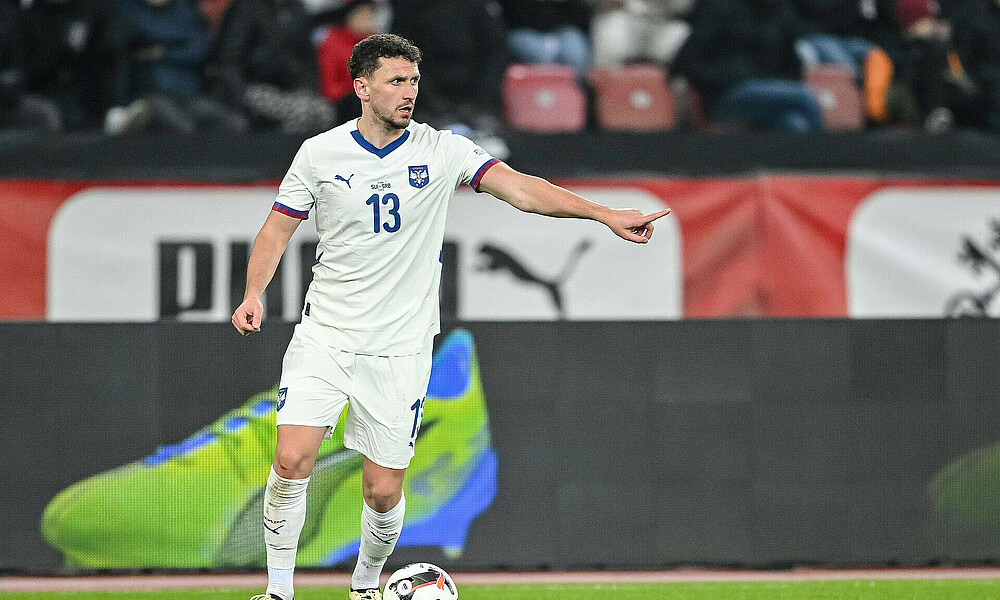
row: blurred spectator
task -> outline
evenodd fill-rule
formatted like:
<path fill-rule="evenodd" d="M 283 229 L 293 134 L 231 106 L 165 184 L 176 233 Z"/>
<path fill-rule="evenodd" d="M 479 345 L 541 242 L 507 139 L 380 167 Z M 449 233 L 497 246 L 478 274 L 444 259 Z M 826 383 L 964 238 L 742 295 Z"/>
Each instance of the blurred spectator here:
<path fill-rule="evenodd" d="M 582 0 L 501 0 L 507 28 L 507 48 L 512 62 L 532 64 L 564 64 L 573 67 L 579 77 L 586 76 L 590 62 L 590 51 L 587 33 L 590 19 L 590 7 Z"/>
<path fill-rule="evenodd" d="M 808 67 L 817 64 L 841 64 L 851 69 L 860 78 L 863 74 L 863 67 L 869 53 L 877 46 L 892 56 L 898 56 L 900 45 L 899 33 L 893 17 L 894 9 L 893 0 L 795 0 L 795 6 L 810 28 L 816 32 L 803 36 L 796 45 L 804 66 Z"/>
<path fill-rule="evenodd" d="M 24 63 L 24 45 L 20 13 L 16 0 L 3 0 L 0 4 L 0 126 L 15 120 L 15 114 L 18 110 L 23 97 L 25 68 Z"/>
<path fill-rule="evenodd" d="M 237 112 L 202 94 L 202 68 L 210 49 L 209 38 L 195 6 L 188 0 L 120 0 L 121 11 L 132 26 L 130 98 L 137 99 L 151 126 L 184 133 L 195 133 L 198 129 L 219 126 L 234 130 L 247 129 L 246 119 Z"/>
<path fill-rule="evenodd" d="M 332 127 L 335 119 L 334 109 L 319 93 L 315 51 L 312 42 L 312 22 L 298 0 L 234 0 L 225 13 L 207 73 L 213 96 L 234 106 L 240 106 L 253 118 L 266 125 L 278 124 L 285 133 L 314 133 Z"/>
<path fill-rule="evenodd" d="M 347 69 L 347 63 L 352 53 L 354 45 L 369 35 L 376 33 L 376 0 L 355 0 L 349 2 L 340 10 L 330 16 L 332 23 L 317 50 L 319 62 L 320 86 L 323 96 L 336 104 L 337 122 L 342 123 L 361 116 L 360 102 L 354 92 L 353 81 Z"/>
<path fill-rule="evenodd" d="M 963 122 L 979 127 L 985 127 L 994 131 L 1000 131 L 1000 0 L 952 0 L 946 7 L 946 14 L 953 27 L 953 49 L 957 54 L 965 71 L 971 79 L 976 88 L 970 103 L 964 107 L 960 118 Z"/>
<path fill-rule="evenodd" d="M 322 19 L 323 15 L 338 11 L 352 0 L 301 0 L 302 5 L 306 13 L 317 19 Z"/>
<path fill-rule="evenodd" d="M 858 37 L 888 48 L 896 47 L 892 40 L 899 38 L 895 28 L 895 0 L 794 0 L 793 5 L 798 11 L 801 17 L 817 31 L 841 37 Z"/>
<path fill-rule="evenodd" d="M 422 51 L 421 79 L 417 110 L 428 123 L 440 127 L 463 124 L 477 131 L 495 131 L 498 127 L 500 85 L 506 66 L 502 8 L 492 0 L 470 0 L 458 2 L 451 0 L 393 0 L 394 16 L 393 31 L 413 41 Z"/>
<path fill-rule="evenodd" d="M 796 7 L 812 29 L 818 32 L 806 35 L 798 40 L 796 49 L 804 67 L 808 69 L 821 64 L 839 64 L 851 70 L 863 88 L 867 115 L 874 123 L 887 119 L 887 100 L 893 74 L 893 60 L 898 61 L 902 55 L 901 38 L 895 18 L 895 0 L 795 0 Z"/>
<path fill-rule="evenodd" d="M 105 0 L 37 0 L 24 12 L 27 89 L 52 100 L 57 108 L 60 129 L 76 129 L 103 125 L 106 132 L 114 134 L 128 130 L 139 116 L 125 107 L 128 83 L 127 26 L 115 9 L 115 5 Z"/>
<path fill-rule="evenodd" d="M 819 28 L 825 33 L 816 33 L 805 35 L 796 42 L 796 49 L 804 67 L 808 68 L 821 64 L 837 64 L 848 68 L 856 77 L 860 78 L 862 74 L 862 66 L 874 45 L 866 39 L 856 36 L 842 36 L 829 33 L 830 28 L 820 21 Z"/>
<path fill-rule="evenodd" d="M 903 122 L 922 123 L 928 131 L 943 131 L 951 128 L 954 120 L 953 107 L 963 102 L 970 87 L 956 57 L 954 61 L 950 58 L 951 25 L 940 16 L 940 8 L 935 0 L 897 0 L 897 18 L 902 35 L 902 54 L 896 67 L 896 75 L 894 79 L 894 100 L 891 99 L 890 117 Z"/>
<path fill-rule="evenodd" d="M 217 33 L 220 27 L 224 14 L 232 0 L 198 0 L 198 6 L 199 12 L 209 31 L 213 35 Z"/>
<path fill-rule="evenodd" d="M 709 115 L 718 122 L 796 131 L 820 130 L 823 124 L 819 106 L 814 96 L 800 81 L 800 65 L 794 49 L 795 42 L 807 29 L 792 7 L 783 0 L 713 0 L 698 3 L 693 15 L 692 32 L 674 62 L 674 73 L 682 75 L 700 94 Z"/>
<path fill-rule="evenodd" d="M 690 25 L 682 18 L 688 14 L 694 4 L 694 0 L 600 0 L 592 22 L 593 62 L 598 67 L 614 67 L 632 63 L 650 61 L 666 64 L 671 63 L 690 33 Z"/>
<path fill-rule="evenodd" d="M 25 43 L 21 13 L 16 0 L 0 0 L 0 127 L 39 128 L 55 131 L 59 129 L 59 113 L 53 102 L 25 93 L 26 71 Z"/>

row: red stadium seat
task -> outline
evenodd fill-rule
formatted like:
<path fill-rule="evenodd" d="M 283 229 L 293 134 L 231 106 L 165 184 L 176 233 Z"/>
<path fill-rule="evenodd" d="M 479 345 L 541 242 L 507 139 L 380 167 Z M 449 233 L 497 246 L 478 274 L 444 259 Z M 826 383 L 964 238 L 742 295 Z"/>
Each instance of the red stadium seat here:
<path fill-rule="evenodd" d="M 590 73 L 590 80 L 595 92 L 595 107 L 598 124 L 604 129 L 642 131 L 673 129 L 677 121 L 674 95 L 668 86 L 665 69 L 654 65 L 637 65 L 620 68 L 595 68 Z"/>
<path fill-rule="evenodd" d="M 574 71 L 569 67 L 561 65 L 513 65 L 508 68 L 503 83 L 503 108 L 505 121 L 514 128 L 538 132 L 568 132 L 582 130 L 586 124 L 586 100 L 576 81 Z"/>
<path fill-rule="evenodd" d="M 825 129 L 830 130 L 845 130 L 860 129 L 864 124 L 864 110 L 861 95 L 855 84 L 853 71 L 845 67 L 834 65 L 822 65 L 806 70 L 804 81 L 816 96 L 822 111 Z"/>

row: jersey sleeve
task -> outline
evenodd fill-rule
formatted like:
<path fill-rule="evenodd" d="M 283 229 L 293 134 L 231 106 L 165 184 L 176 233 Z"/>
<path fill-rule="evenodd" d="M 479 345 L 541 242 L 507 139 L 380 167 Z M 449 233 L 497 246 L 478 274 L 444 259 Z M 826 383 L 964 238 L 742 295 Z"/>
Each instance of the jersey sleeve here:
<path fill-rule="evenodd" d="M 479 184 L 483 176 L 489 169 L 500 161 L 489 154 L 479 146 L 464 136 L 452 134 L 450 140 L 451 150 L 453 154 L 453 159 L 459 164 L 459 184 L 469 184 L 475 191 L 479 192 Z"/>
<path fill-rule="evenodd" d="M 303 219 L 307 219 L 310 211 L 315 202 L 314 186 L 312 174 L 312 167 L 306 144 L 304 142 L 294 157 L 290 167 L 280 185 L 277 197 L 272 209 L 292 217 Z"/>

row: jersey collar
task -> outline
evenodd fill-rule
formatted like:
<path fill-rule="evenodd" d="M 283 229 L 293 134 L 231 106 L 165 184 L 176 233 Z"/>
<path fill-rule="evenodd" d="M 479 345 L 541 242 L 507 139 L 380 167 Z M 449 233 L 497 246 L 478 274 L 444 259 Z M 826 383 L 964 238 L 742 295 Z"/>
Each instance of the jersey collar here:
<path fill-rule="evenodd" d="M 363 137 L 359 130 L 355 129 L 351 133 L 356 142 L 364 149 L 381 158 L 383 158 L 404 143 L 410 134 L 409 129 L 404 130 L 402 135 L 392 142 L 380 149 L 376 147 Z"/>

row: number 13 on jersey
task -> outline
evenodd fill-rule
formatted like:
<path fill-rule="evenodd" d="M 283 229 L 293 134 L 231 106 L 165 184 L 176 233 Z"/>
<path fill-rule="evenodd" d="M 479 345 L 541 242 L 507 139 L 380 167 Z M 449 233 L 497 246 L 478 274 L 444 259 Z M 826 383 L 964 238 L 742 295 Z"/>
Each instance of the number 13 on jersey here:
<path fill-rule="evenodd" d="M 374 233 L 379 233 L 383 229 L 388 233 L 392 233 L 397 232 L 401 224 L 401 219 L 398 211 L 400 206 L 398 196 L 393 193 L 388 193 L 380 198 L 379 194 L 373 194 L 366 200 L 366 204 L 372 206 L 373 212 L 373 229 Z M 383 222 L 380 213 L 380 204 L 389 207 L 387 212 L 389 221 Z"/>

